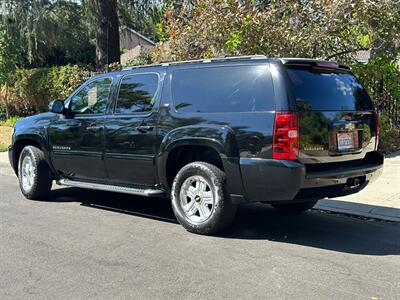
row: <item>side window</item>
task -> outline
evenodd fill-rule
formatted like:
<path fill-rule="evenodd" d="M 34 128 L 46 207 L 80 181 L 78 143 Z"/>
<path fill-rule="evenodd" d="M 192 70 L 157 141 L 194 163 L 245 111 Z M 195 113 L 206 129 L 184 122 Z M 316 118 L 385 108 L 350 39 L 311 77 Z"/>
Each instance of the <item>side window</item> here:
<path fill-rule="evenodd" d="M 82 88 L 77 94 L 72 97 L 71 102 L 71 111 L 76 114 L 101 114 L 105 113 L 106 107 L 111 89 L 112 78 L 101 78 L 91 82 Z"/>
<path fill-rule="evenodd" d="M 122 80 L 116 105 L 115 110 L 115 114 L 139 113 L 148 112 L 152 110 L 155 100 L 155 96 L 158 86 L 158 75 L 154 74 L 139 74 L 137 75 L 131 75 L 125 76 Z"/>
<path fill-rule="evenodd" d="M 223 67 L 208 67 L 174 70 L 172 76 L 172 87 L 173 101 L 175 109 L 180 112 L 244 112 L 265 111 L 274 110 L 274 94 L 272 80 L 268 64 L 262 65 L 229 66 Z"/>

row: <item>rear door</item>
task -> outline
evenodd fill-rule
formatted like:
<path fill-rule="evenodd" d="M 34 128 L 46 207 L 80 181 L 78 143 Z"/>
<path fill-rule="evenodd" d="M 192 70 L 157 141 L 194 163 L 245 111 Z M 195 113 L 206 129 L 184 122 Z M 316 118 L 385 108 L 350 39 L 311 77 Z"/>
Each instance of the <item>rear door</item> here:
<path fill-rule="evenodd" d="M 156 183 L 156 170 L 155 166 L 156 144 L 156 131 L 157 115 L 155 104 L 159 89 L 159 73 L 148 72 L 148 73 L 133 74 L 125 75 L 121 80 L 119 90 L 112 114 L 108 119 L 105 126 L 105 162 L 110 181 L 115 184 L 126 185 L 140 185 L 151 186 Z"/>
<path fill-rule="evenodd" d="M 287 66 L 287 71 L 299 114 L 300 132 L 300 147 L 299 160 L 307 164 L 345 161 L 363 158 L 366 153 L 375 149 L 375 116 L 372 102 L 365 89 L 359 81 L 349 71 L 339 69 L 305 66 Z"/>

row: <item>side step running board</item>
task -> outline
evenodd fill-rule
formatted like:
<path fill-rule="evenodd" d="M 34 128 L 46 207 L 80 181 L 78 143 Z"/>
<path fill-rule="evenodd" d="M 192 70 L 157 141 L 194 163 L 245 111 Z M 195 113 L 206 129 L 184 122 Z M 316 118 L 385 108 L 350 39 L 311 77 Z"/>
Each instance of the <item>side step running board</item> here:
<path fill-rule="evenodd" d="M 164 190 L 156 189 L 143 189 L 126 187 L 111 185 L 85 182 L 69 180 L 70 179 L 61 179 L 56 183 L 60 185 L 74 187 L 90 189 L 105 191 L 116 192 L 136 195 L 147 196 L 162 196 L 165 192 Z"/>

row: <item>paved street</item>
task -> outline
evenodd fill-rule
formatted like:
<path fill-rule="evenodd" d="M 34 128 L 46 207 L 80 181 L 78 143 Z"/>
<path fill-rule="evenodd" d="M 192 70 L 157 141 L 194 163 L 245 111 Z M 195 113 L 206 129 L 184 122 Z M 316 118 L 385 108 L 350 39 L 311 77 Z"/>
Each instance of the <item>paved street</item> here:
<path fill-rule="evenodd" d="M 281 216 L 268 206 L 259 204 L 243 206 L 239 211 L 233 227 L 225 233 L 214 237 L 199 236 L 188 233 L 175 222 L 168 200 L 144 198 L 116 194 L 67 188 L 58 188 L 52 192 L 50 201 L 28 201 L 21 196 L 16 179 L 9 167 L 0 163 L 0 299 L 48 299 L 63 298 L 76 299 L 99 298 L 137 299 L 148 298 L 177 299 L 232 298 L 255 299 L 259 298 L 304 299 L 398 299 L 400 294 L 400 224 L 373 221 L 314 211 L 295 217 Z"/>

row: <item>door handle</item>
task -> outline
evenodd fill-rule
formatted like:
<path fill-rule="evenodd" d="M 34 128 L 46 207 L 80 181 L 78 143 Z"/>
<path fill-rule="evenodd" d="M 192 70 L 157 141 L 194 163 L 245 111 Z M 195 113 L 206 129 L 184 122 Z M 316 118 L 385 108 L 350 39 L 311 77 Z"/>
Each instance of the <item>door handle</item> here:
<path fill-rule="evenodd" d="M 143 125 L 139 125 L 141 126 L 137 126 L 136 128 L 139 132 L 144 133 L 150 131 L 154 130 L 153 129 L 153 126 Z"/>

